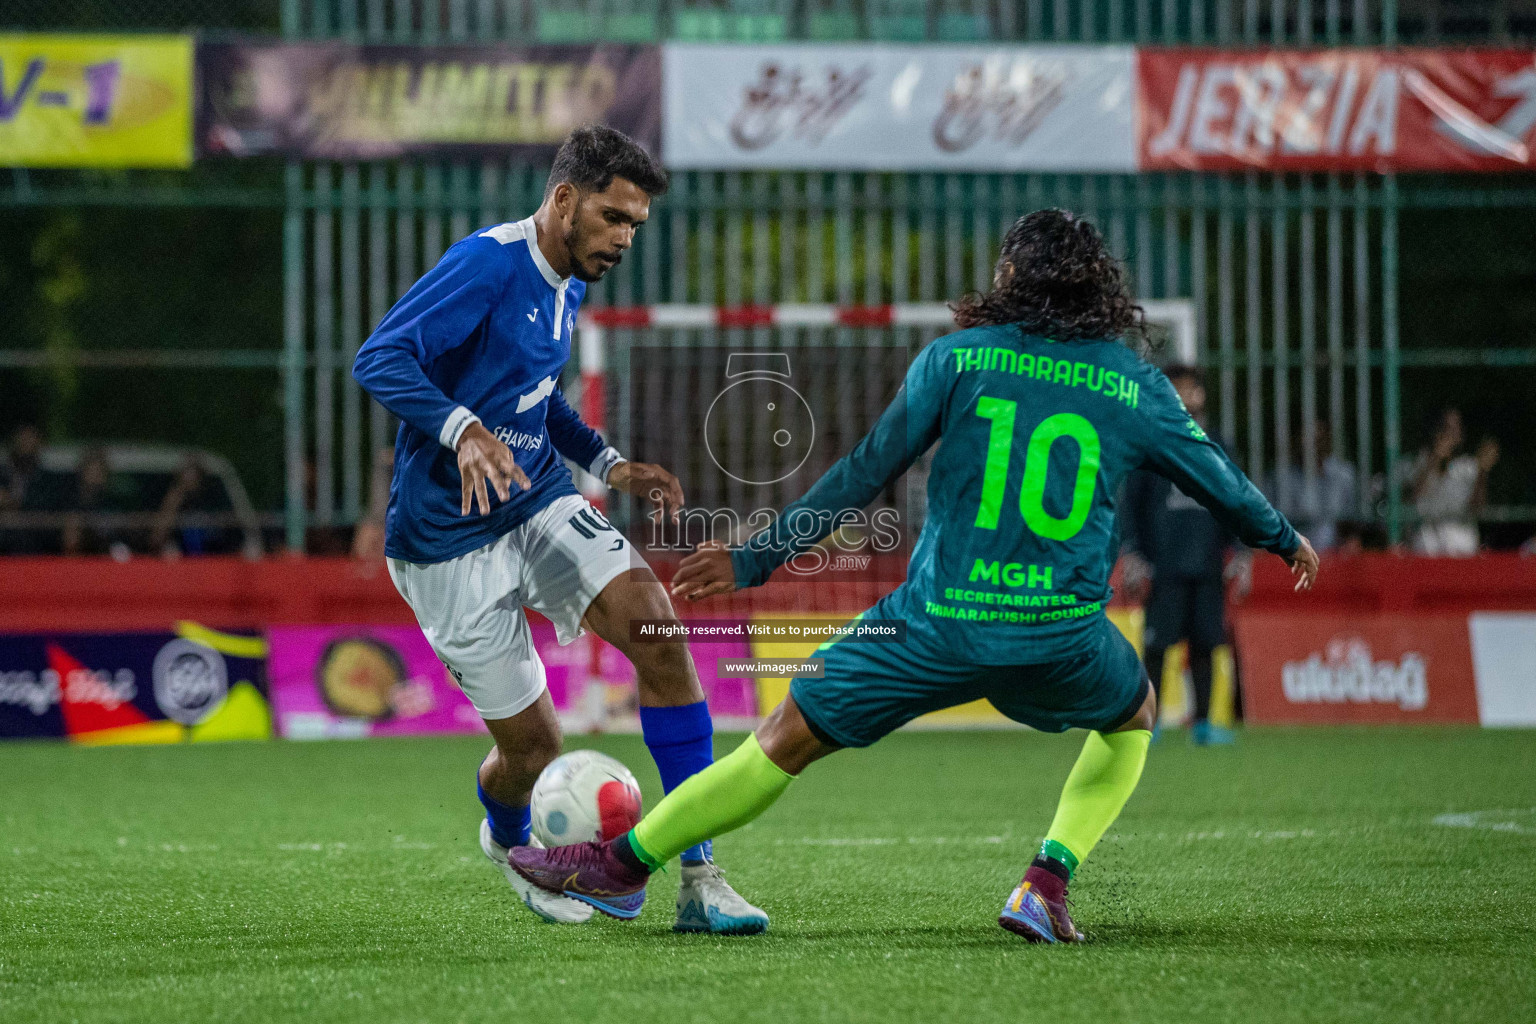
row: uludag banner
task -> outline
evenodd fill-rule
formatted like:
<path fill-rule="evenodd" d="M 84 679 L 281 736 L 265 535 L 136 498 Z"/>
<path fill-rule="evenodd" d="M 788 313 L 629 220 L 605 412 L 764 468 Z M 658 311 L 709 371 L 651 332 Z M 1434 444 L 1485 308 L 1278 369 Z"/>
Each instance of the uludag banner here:
<path fill-rule="evenodd" d="M 1228 51 L 1187 49 L 1143 50 L 1137 53 L 1137 130 L 1140 165 L 1143 170 L 1410 171 L 1499 171 L 1532 169 L 1536 122 L 1536 54 L 1530 50 L 1404 50 Z"/>
<path fill-rule="evenodd" d="M 380 159 L 419 154 L 458 154 L 547 162 L 571 128 L 598 121 L 625 131 L 655 153 L 660 139 L 660 56 L 657 47 L 613 45 L 452 45 L 428 47 L 311 42 L 301 43 L 231 42 L 201 44 L 197 50 L 200 85 L 198 136 L 201 153 L 246 156 L 269 154 L 336 160 Z"/>
<path fill-rule="evenodd" d="M 1247 720 L 1260 724 L 1336 724 L 1477 723 L 1481 720 L 1467 614 L 1332 615 L 1324 613 L 1241 612 L 1235 622 Z"/>
<path fill-rule="evenodd" d="M 1127 172 L 1135 170 L 1133 51 L 1130 47 L 1036 46 L 1024 47 L 848 45 L 741 46 L 673 44 L 663 48 L 664 160 L 672 168 L 779 168 Z"/>

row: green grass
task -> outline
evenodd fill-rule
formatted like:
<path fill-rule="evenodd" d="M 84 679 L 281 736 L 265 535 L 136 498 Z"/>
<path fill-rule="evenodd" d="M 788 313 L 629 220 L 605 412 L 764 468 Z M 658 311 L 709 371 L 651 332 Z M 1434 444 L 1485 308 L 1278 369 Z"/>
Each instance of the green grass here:
<path fill-rule="evenodd" d="M 1078 919 L 1093 941 L 1084 947 L 1033 947 L 995 927 L 995 915 L 1038 842 L 1081 737 L 1024 733 L 898 734 L 870 751 L 840 754 L 810 771 L 764 819 L 718 843 L 718 857 L 740 889 L 774 915 L 768 936 L 736 939 L 670 934 L 676 874 L 659 877 L 640 921 L 558 928 L 533 920 L 477 851 L 472 773 L 485 744 L 458 740 L 100 749 L 24 744 L 0 747 L 0 1017 L 3 1021 L 654 1021 L 1138 1021 L 1530 1021 L 1536 991 L 1536 732 L 1384 731 L 1249 732 L 1236 749 L 1192 750 L 1175 734 L 1156 745 L 1141 789 L 1074 885 Z M 637 737 L 597 742 L 632 766 L 654 800 L 656 775 Z M 1504 829 L 1437 826 L 1437 814 L 1494 810 Z"/>

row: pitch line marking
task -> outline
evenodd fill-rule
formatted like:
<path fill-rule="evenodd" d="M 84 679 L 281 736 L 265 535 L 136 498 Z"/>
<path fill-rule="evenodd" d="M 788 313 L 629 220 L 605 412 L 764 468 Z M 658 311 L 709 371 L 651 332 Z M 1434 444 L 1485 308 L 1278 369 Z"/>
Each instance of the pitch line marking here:
<path fill-rule="evenodd" d="M 1432 823 L 1444 827 L 1476 829 L 1511 834 L 1536 835 L 1536 808 L 1519 809 L 1493 809 L 1465 812 L 1443 813 L 1432 818 Z"/>

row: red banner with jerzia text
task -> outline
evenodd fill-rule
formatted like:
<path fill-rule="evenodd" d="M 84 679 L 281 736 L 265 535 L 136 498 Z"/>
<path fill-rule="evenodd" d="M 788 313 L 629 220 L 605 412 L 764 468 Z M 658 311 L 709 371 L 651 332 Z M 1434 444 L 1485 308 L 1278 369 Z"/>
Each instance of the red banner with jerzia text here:
<path fill-rule="evenodd" d="M 1237 651 L 1240 663 L 1247 721 L 1259 724 L 1305 724 L 1478 723 L 1479 717 L 1477 690 L 1466 614 L 1374 615 L 1244 611 L 1236 617 Z"/>
<path fill-rule="evenodd" d="M 1137 54 L 1137 162 L 1141 169 L 1321 171 L 1500 171 L 1536 168 L 1536 50 L 1400 50 L 1226 51 L 1203 49 L 1140 49 Z"/>

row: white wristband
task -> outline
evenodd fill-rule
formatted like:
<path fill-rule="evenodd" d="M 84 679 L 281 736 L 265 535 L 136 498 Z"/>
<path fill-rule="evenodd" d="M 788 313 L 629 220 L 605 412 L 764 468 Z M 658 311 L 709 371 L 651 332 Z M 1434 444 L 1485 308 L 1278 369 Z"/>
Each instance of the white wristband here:
<path fill-rule="evenodd" d="M 612 446 L 608 446 L 595 458 L 588 469 L 589 473 L 606 484 L 610 473 L 615 466 L 627 460 Z"/>
<path fill-rule="evenodd" d="M 459 406 L 447 417 L 439 434 L 440 443 L 451 450 L 455 449 L 465 429 L 473 423 L 482 422 L 471 410 L 463 406 Z"/>

